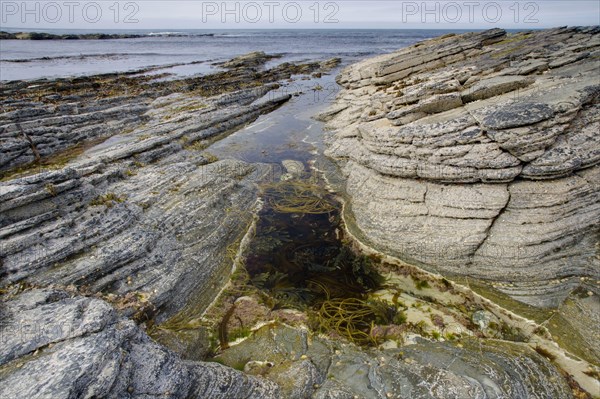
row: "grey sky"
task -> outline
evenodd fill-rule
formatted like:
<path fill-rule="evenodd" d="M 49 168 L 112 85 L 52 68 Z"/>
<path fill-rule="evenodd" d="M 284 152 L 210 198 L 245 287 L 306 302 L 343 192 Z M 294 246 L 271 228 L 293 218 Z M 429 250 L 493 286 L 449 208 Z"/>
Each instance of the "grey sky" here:
<path fill-rule="evenodd" d="M 304 28 L 325 29 L 348 28 L 382 28 L 475 29 L 496 27 L 532 29 L 566 25 L 600 25 L 600 0 L 557 1 L 549 0 L 527 1 L 508 0 L 486 1 L 407 1 L 395 0 L 359 1 L 345 0 L 331 1 L 303 0 L 289 1 L 282 0 L 226 1 L 177 0 L 173 1 L 141 0 L 135 1 L 121 0 L 96 0 L 16 1 L 0 0 L 0 24 L 2 28 L 55 29 L 151 29 L 175 31 L 179 29 L 291 29 Z"/>

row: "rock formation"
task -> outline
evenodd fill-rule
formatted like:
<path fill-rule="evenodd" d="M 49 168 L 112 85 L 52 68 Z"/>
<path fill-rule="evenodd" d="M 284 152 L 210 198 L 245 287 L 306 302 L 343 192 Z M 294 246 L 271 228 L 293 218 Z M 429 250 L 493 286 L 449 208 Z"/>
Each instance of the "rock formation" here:
<path fill-rule="evenodd" d="M 227 282 L 232 268 L 231 250 L 236 249 L 252 220 L 258 197 L 257 183 L 272 176 L 269 164 L 250 164 L 232 159 L 218 160 L 204 149 L 214 140 L 277 108 L 292 96 L 277 94 L 277 82 L 300 68 L 310 72 L 319 70 L 319 64 L 281 66 L 258 73 L 241 68 L 205 77 L 153 82 L 153 76 L 108 75 L 34 82 L 11 82 L 4 84 L 0 122 L 3 179 L 0 183 L 0 269 L 1 316 L 0 394 L 3 398 L 131 397 L 279 397 L 276 385 L 215 364 L 183 361 L 180 356 L 153 342 L 135 322 L 161 323 L 181 312 L 199 317 Z"/>
<path fill-rule="evenodd" d="M 223 353 L 218 359 L 226 364 L 245 364 L 245 370 L 254 375 L 265 375 L 270 379 L 278 382 L 284 397 L 292 399 L 314 398 L 318 399 L 331 398 L 349 399 L 356 398 L 495 398 L 532 398 L 539 397 L 570 398 L 573 394 L 564 379 L 548 361 L 523 345 L 506 342 L 490 342 L 483 344 L 473 341 L 465 342 L 464 348 L 448 343 L 434 343 L 424 340 L 401 349 L 377 350 L 359 350 L 354 346 L 310 336 L 306 331 L 277 326 L 269 326 L 261 329 L 251 338 Z"/>
<path fill-rule="evenodd" d="M 12 32 L 0 31 L 0 40 L 93 40 L 124 39 L 141 38 L 150 36 L 159 37 L 163 36 L 176 37 L 182 37 L 191 36 L 190 34 L 180 33 L 157 33 L 148 35 L 144 34 L 114 34 L 100 33 L 78 34 L 55 34 L 44 32 Z M 214 34 L 206 33 L 208 34 L 194 34 L 194 36 L 214 36 Z"/>
<path fill-rule="evenodd" d="M 353 397 L 359 395 L 422 397 L 569 397 L 579 388 L 533 348 L 536 333 L 531 325 L 523 343 L 485 341 L 473 333 L 460 342 L 415 342 L 401 349 L 365 350 L 353 345 L 310 336 L 302 329 L 268 324 L 242 343 L 223 352 L 219 360 L 239 370 L 197 360 L 202 354 L 185 352 L 190 348 L 203 352 L 201 339 L 168 349 L 149 337 L 154 326 L 181 320 L 194 326 L 230 278 L 233 259 L 256 211 L 259 182 L 272 177 L 269 165 L 217 158 L 205 150 L 213 142 L 288 101 L 291 95 L 277 95 L 278 83 L 296 74 L 319 74 L 340 61 L 299 65 L 283 64 L 267 70 L 268 58 L 256 53 L 233 61 L 226 72 L 180 80 L 137 72 L 30 82 L 9 82 L 1 85 L 0 144 L 0 397 L 209 398 Z M 553 75 L 493 77 L 497 60 L 492 41 L 504 52 L 516 40 L 497 31 L 444 38 L 405 51 L 423 53 L 420 60 L 397 62 L 405 56 L 392 55 L 348 69 L 340 81 L 347 86 L 339 105 L 327 112 L 342 127 L 330 149 L 332 155 L 347 159 L 348 187 L 358 226 L 375 242 L 394 251 L 420 258 L 420 263 L 458 271 L 466 264 L 471 275 L 507 281 L 502 257 L 490 254 L 490 248 L 510 248 L 504 240 L 533 240 L 540 252 L 525 252 L 544 262 L 534 270 L 525 258 L 510 269 L 526 275 L 543 268 L 538 280 L 554 279 L 559 262 L 569 258 L 570 276 L 593 275 L 596 271 L 586 259 L 598 205 L 594 146 L 585 144 L 598 121 L 593 107 L 598 88 L 585 79 L 590 57 L 597 57 L 598 34 L 594 30 L 563 30 L 535 33 L 560 51 L 558 42 L 572 39 L 590 53 L 585 59 L 573 43 L 562 50 L 571 63 L 553 67 L 556 57 L 547 59 Z M 440 69 L 430 45 L 452 59 L 465 76 Z M 422 71 L 401 89 L 384 81 L 405 74 L 406 68 Z M 491 109 L 492 102 L 533 88 L 526 99 Z M 300 165 L 285 160 L 288 179 L 303 174 Z M 550 258 L 542 251 L 555 249 L 557 234 L 564 238 L 563 249 Z M 522 227 L 521 236 L 501 234 L 509 222 Z M 540 69 L 540 54 L 531 65 L 514 65 L 519 71 Z M 474 66 L 463 59 L 480 51 L 483 59 Z M 440 249 L 441 238 L 455 242 L 456 247 Z M 562 85 L 559 101 L 550 95 L 556 85 Z M 542 296 L 558 297 L 542 285 Z M 435 91 L 435 95 L 423 97 L 418 90 Z M 527 230 L 534 221 L 544 229 Z M 585 240 L 576 247 L 567 240 Z"/>
<path fill-rule="evenodd" d="M 279 398 L 279 387 L 263 379 L 245 375 L 238 371 L 216 364 L 183 361 L 180 357 L 154 342 L 131 320 L 119 317 L 111 305 L 99 299 L 71 295 L 64 291 L 46 289 L 29 291 L 3 304 L 2 315 L 3 323 L 11 326 L 3 330 L 0 358 L 0 396 L 4 398 L 34 397 L 39 398 L 69 398 L 74 397 L 119 398 L 124 397 L 147 398 L 159 396 L 173 398 Z"/>
<path fill-rule="evenodd" d="M 600 117 L 598 67 L 600 52 L 600 27 L 585 28 L 565 28 L 509 34 L 499 29 L 457 36 L 452 34 L 426 41 L 397 52 L 364 61 L 346 68 L 337 79 L 343 90 L 332 107 L 320 116 L 335 131 L 326 153 L 342 166 L 356 227 L 373 246 L 410 262 L 447 275 L 469 276 L 493 282 L 495 287 L 526 303 L 541 306 L 557 306 L 573 288 L 582 283 L 599 292 L 594 280 L 600 279 L 598 244 L 600 212 Z"/>

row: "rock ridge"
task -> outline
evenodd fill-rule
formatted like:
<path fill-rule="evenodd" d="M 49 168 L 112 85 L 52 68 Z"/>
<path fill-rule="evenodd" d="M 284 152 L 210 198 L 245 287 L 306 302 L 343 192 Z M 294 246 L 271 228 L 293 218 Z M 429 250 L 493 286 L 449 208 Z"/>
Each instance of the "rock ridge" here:
<path fill-rule="evenodd" d="M 332 107 L 319 116 L 334 131 L 325 154 L 337 160 L 344 174 L 356 226 L 376 247 L 434 271 L 484 279 L 518 300 L 538 306 L 557 307 L 572 289 L 582 285 L 600 293 L 595 281 L 600 280 L 600 270 L 597 249 L 600 213 L 599 173 L 600 153 L 600 84 L 597 78 L 597 61 L 600 54 L 600 27 L 556 28 L 510 34 L 500 29 L 456 35 L 452 34 L 422 42 L 397 52 L 362 61 L 345 69 L 336 79 L 343 88 Z"/>
<path fill-rule="evenodd" d="M 210 398 L 280 398 L 279 388 L 273 383 L 223 366 L 191 360 L 158 344 L 144 331 L 182 314 L 189 319 L 199 318 L 230 279 L 233 252 L 253 221 L 259 197 L 258 183 L 275 177 L 272 165 L 229 159 L 219 160 L 207 150 L 211 143 L 285 104 L 292 95 L 278 92 L 279 82 L 297 72 L 323 70 L 318 63 L 297 65 L 290 64 L 257 71 L 243 65 L 214 75 L 166 81 L 157 76 L 117 74 L 27 82 L 10 82 L 0 85 L 3 111 L 0 115 L 1 156 L 0 161 L 0 305 L 0 396 L 7 398 L 133 397 Z M 199 353 L 209 352 L 208 341 L 197 343 Z"/>

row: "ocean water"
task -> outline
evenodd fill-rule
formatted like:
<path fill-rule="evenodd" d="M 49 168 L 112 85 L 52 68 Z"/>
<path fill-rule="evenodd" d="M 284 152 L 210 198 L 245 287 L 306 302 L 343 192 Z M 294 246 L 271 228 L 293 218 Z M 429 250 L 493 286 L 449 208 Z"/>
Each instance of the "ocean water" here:
<path fill-rule="evenodd" d="M 166 32 L 150 31 L 109 31 L 105 33 L 134 33 L 146 35 L 142 38 L 103 40 L 60 40 L 44 41 L 0 40 L 0 81 L 27 80 L 128 71 L 155 66 L 162 67 L 154 73 L 170 73 L 174 76 L 188 76 L 211 73 L 217 69 L 213 64 L 253 51 L 263 51 L 270 54 L 282 54 L 282 58 L 273 62 L 290 62 L 328 59 L 334 57 L 341 57 L 347 63 L 371 56 L 396 50 L 422 40 L 451 32 L 446 30 L 228 30 L 191 30 Z M 89 31 L 57 31 L 49 33 L 96 33 Z"/>

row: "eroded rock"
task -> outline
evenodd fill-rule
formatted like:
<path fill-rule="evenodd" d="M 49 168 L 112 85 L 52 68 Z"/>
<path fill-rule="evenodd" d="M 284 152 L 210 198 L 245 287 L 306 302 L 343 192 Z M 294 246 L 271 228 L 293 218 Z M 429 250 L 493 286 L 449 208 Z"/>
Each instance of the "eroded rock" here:
<path fill-rule="evenodd" d="M 282 326 L 266 326 L 259 330 L 251 337 L 238 345 L 232 347 L 219 356 L 220 361 L 232 365 L 248 362 L 269 362 L 272 366 L 263 371 L 264 378 L 279 381 L 284 397 L 297 398 L 313 397 L 318 398 L 393 397 L 411 398 L 524 397 L 542 397 L 571 398 L 572 394 L 564 377 L 544 358 L 522 344 L 492 341 L 484 343 L 467 339 L 460 342 L 430 342 L 419 338 L 417 343 L 397 349 L 377 350 L 362 350 L 352 345 L 313 336 L 305 331 Z"/>
<path fill-rule="evenodd" d="M 252 164 L 232 159 L 219 160 L 206 150 L 210 143 L 284 104 L 292 96 L 276 94 L 277 82 L 300 70 L 319 71 L 319 63 L 301 65 L 288 64 L 256 72 L 245 67 L 202 77 L 158 82 L 147 76 L 106 75 L 49 81 L 5 83 L 0 89 L 3 95 L 0 123 L 3 180 L 0 184 L 0 275 L 1 305 L 0 394 L 3 398 L 134 397 L 209 398 L 280 397 L 278 385 L 216 364 L 187 361 L 149 338 L 142 329 L 179 317 L 187 321 L 198 318 L 213 301 L 231 276 L 231 256 L 250 226 L 258 203 L 258 183 L 273 176 L 268 164 Z M 103 86 L 96 97 L 94 89 Z"/>
<path fill-rule="evenodd" d="M 174 398 L 202 397 L 227 398 L 251 397 L 280 398 L 279 387 L 259 377 L 248 376 L 229 368 L 215 364 L 183 361 L 180 357 L 154 342 L 131 320 L 119 317 L 111 305 L 99 299 L 70 295 L 64 291 L 52 290 L 34 290 L 22 294 L 13 299 L 3 303 L 2 316 L 4 327 L 2 333 L 2 350 L 0 358 L 0 395 L 7 399 L 27 397 L 44 398 L 97 397 L 112 398 L 124 397 L 143 398 L 160 396 Z"/>
<path fill-rule="evenodd" d="M 455 275 L 463 275 L 494 281 L 516 299 L 539 306 L 557 306 L 578 283 L 578 277 L 600 278 L 600 269 L 596 252 L 600 213 L 598 183 L 598 101 L 600 93 L 595 62 L 589 57 L 600 56 L 599 28 L 563 28 L 507 35 L 499 30 L 437 38 L 393 53 L 360 62 L 345 69 L 337 80 L 344 87 L 330 111 L 322 114 L 334 132 L 326 153 L 341 164 L 356 226 L 373 246 L 434 271 Z"/>

